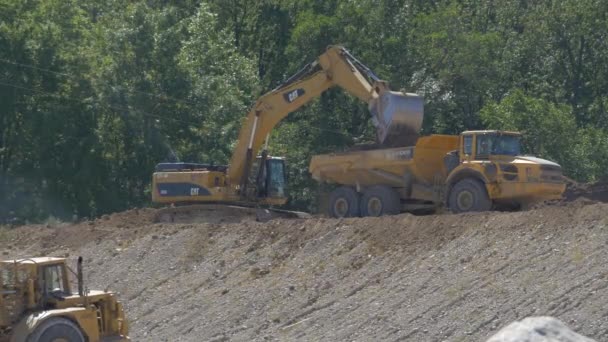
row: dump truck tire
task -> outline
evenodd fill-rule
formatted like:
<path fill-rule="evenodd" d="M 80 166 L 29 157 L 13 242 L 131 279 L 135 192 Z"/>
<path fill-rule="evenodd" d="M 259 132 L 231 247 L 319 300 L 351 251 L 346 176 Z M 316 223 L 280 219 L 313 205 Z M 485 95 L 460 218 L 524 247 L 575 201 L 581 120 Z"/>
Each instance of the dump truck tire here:
<path fill-rule="evenodd" d="M 392 215 L 400 213 L 401 208 L 400 197 L 398 193 L 392 188 L 388 186 L 373 186 L 364 190 L 361 202 L 361 216 L 373 216 Z"/>
<path fill-rule="evenodd" d="M 51 342 L 58 341 L 81 342 L 85 341 L 84 335 L 80 329 L 75 323 L 68 319 L 57 317 L 55 318 L 50 318 L 41 323 L 30 336 L 27 342 Z"/>
<path fill-rule="evenodd" d="M 329 206 L 328 211 L 331 217 L 337 218 L 348 217 L 355 217 L 359 216 L 359 205 L 360 199 L 358 193 L 354 189 L 349 187 L 345 186 L 338 188 L 331 193 L 329 197 Z"/>
<path fill-rule="evenodd" d="M 457 182 L 452 188 L 449 195 L 449 200 L 448 202 L 450 210 L 455 213 L 489 211 L 492 207 L 492 201 L 490 200 L 484 185 L 479 180 L 471 178 L 466 178 Z"/>

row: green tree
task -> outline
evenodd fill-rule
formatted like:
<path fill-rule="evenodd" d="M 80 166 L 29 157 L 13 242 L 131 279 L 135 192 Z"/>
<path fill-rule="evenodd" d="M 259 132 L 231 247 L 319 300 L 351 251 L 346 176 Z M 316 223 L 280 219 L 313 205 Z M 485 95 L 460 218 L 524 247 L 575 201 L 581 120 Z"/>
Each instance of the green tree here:
<path fill-rule="evenodd" d="M 418 69 L 415 76 L 415 88 L 424 94 L 428 102 L 425 128 L 429 131 L 451 133 L 457 133 L 466 129 L 482 128 L 478 113 L 486 101 L 500 96 L 497 80 L 500 73 L 500 54 L 504 47 L 504 40 L 500 33 L 481 23 L 489 15 L 487 11 L 479 13 L 471 11 L 469 7 L 456 2 L 438 6 L 436 11 L 420 14 L 416 17 L 411 30 L 411 46 L 416 48 L 413 54 L 413 63 L 417 63 Z"/>
<path fill-rule="evenodd" d="M 190 85 L 191 91 L 188 97 L 193 104 L 190 108 L 196 116 L 191 127 L 196 129 L 195 145 L 191 143 L 183 152 L 190 157 L 217 163 L 228 163 L 241 123 L 258 92 L 255 63 L 240 54 L 236 48 L 232 34 L 227 30 L 216 30 L 215 16 L 209 10 L 207 6 L 202 5 L 196 15 L 189 19 L 187 28 L 189 36 L 178 56 L 179 65 L 187 76 L 187 81 Z"/>
<path fill-rule="evenodd" d="M 0 96 L 2 103 L 0 110 L 0 120 L 2 124 L 0 141 L 0 174 L 2 199 L 0 216 L 19 216 L 37 219 L 49 214 L 68 216 L 87 212 L 86 207 L 94 195 L 96 182 L 95 163 L 99 156 L 93 122 L 94 118 L 89 110 L 90 84 L 85 80 L 72 76 L 87 73 L 88 65 L 79 42 L 86 38 L 89 27 L 85 13 L 72 1 L 20 2 L 4 1 L 0 4 L 3 18 L 0 27 L 0 76 Z"/>

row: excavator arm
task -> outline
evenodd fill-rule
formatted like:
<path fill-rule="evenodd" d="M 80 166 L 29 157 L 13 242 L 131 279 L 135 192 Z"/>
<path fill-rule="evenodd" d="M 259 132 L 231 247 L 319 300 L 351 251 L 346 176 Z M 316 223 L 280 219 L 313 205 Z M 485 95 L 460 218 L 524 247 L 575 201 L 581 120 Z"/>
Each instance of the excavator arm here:
<path fill-rule="evenodd" d="M 417 134 L 422 122 L 422 99 L 416 95 L 391 92 L 386 82 L 382 81 L 370 70 L 349 53 L 344 47 L 332 46 L 315 61 L 274 89 L 260 97 L 246 117 L 239 134 L 238 142 L 234 150 L 228 171 L 228 176 L 231 183 L 243 189 L 247 187 L 248 174 L 253 160 L 272 129 L 289 114 L 317 97 L 331 87 L 338 86 L 365 102 L 369 104 L 373 122 L 378 132 L 379 142 L 383 142 L 391 136 L 389 129 L 405 131 L 410 135 Z"/>

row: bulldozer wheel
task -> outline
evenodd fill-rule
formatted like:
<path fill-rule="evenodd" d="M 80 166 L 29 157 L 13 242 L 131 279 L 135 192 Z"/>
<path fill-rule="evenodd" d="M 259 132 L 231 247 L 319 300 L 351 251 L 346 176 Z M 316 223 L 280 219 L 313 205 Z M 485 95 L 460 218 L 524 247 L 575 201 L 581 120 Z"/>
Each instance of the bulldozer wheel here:
<path fill-rule="evenodd" d="M 455 213 L 468 212 L 473 212 L 486 211 L 490 210 L 492 206 L 492 202 L 489 198 L 486 190 L 483 184 L 478 180 L 470 178 L 466 178 L 459 181 L 453 186 L 451 191 L 450 191 L 448 204 L 451 211 Z"/>
<path fill-rule="evenodd" d="M 84 342 L 85 339 L 81 330 L 75 323 L 68 319 L 57 317 L 53 318 L 50 318 L 41 323 L 30 336 L 27 341 L 30 342 Z"/>
<path fill-rule="evenodd" d="M 338 188 L 331 193 L 329 197 L 329 209 L 328 211 L 331 217 L 337 218 L 348 217 L 355 217 L 359 216 L 359 196 L 354 189 L 349 187 L 345 186 Z"/>
<path fill-rule="evenodd" d="M 392 215 L 400 213 L 401 209 L 400 196 L 394 189 L 388 186 L 378 185 L 380 186 L 373 186 L 365 190 L 361 202 L 361 216 L 373 216 Z"/>

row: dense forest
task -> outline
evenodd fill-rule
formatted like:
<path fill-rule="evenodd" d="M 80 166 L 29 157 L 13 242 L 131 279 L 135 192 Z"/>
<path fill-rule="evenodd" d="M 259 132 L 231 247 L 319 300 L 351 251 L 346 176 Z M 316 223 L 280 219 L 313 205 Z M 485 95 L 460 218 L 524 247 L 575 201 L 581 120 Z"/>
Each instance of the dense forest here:
<path fill-rule="evenodd" d="M 463 130 L 487 128 L 523 131 L 526 152 L 559 162 L 569 177 L 582 181 L 593 181 L 608 176 L 608 2 L 602 0 L 518 1 L 472 0 L 235 0 L 184 1 L 0 0 L 0 220 L 88 217 L 149 204 L 151 174 L 156 163 L 163 161 L 228 162 L 242 118 L 255 99 L 281 82 L 333 44 L 342 44 L 394 87 L 425 96 L 424 133 L 458 133 Z M 315 209 L 319 188 L 306 171 L 311 154 L 338 150 L 374 138 L 366 105 L 340 90 L 334 88 L 281 123 L 271 137 L 271 152 L 288 158 L 291 208 Z"/>

